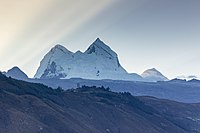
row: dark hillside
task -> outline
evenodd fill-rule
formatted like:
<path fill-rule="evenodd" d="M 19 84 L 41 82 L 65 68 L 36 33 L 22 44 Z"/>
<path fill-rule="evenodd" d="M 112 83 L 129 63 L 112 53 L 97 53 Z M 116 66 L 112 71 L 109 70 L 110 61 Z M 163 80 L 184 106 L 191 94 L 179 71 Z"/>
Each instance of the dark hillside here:
<path fill-rule="evenodd" d="M 48 87 L 41 84 L 30 83 L 9 78 L 6 77 L 0 74 L 0 132 L 5 133 L 73 133 L 146 133 L 184 133 L 200 132 L 199 124 L 200 108 L 198 104 L 185 104 L 148 97 L 134 97 L 129 93 L 115 93 L 110 91 L 109 88 L 99 87 L 90 87 L 84 86 L 80 88 L 63 91 L 62 88 L 54 89 Z"/>

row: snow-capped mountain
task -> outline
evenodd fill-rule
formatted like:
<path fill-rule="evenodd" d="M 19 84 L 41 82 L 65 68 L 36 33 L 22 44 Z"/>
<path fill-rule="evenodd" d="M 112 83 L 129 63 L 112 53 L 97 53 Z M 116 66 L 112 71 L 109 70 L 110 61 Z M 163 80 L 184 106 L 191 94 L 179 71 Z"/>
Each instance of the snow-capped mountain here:
<path fill-rule="evenodd" d="M 10 77 L 21 80 L 27 80 L 28 78 L 28 76 L 19 68 L 15 66 L 16 67 L 11 68 L 11 69 L 4 73 L 7 77 Z"/>
<path fill-rule="evenodd" d="M 164 75 L 154 68 L 150 69 L 149 69 L 143 72 L 141 75 L 146 81 L 152 82 L 163 81 L 167 81 L 168 79 L 168 78 L 164 76 Z"/>
<path fill-rule="evenodd" d="M 124 80 L 131 80 L 142 81 L 143 79 L 140 75 L 136 74 L 130 74 L 120 65 L 117 54 L 108 46 L 98 38 L 89 46 L 89 48 L 84 52 L 78 51 L 74 53 L 68 50 L 64 47 L 60 45 L 57 45 L 50 50 L 45 56 L 40 63 L 40 65 L 34 77 L 35 78 L 40 78 L 44 79 L 53 78 L 62 78 L 66 79 L 73 78 L 96 79 L 103 79 Z"/>
<path fill-rule="evenodd" d="M 178 76 L 177 79 L 180 79 L 188 81 L 191 80 L 195 79 L 200 80 L 200 77 L 194 76 L 196 75 L 191 75 L 187 76 L 181 75 L 183 76 Z"/>

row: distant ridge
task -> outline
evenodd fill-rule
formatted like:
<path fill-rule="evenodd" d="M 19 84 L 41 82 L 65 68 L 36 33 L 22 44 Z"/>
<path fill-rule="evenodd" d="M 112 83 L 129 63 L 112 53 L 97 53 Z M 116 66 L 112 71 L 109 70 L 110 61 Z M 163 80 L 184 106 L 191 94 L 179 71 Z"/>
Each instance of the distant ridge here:
<path fill-rule="evenodd" d="M 187 76 L 181 75 L 183 76 L 178 76 L 177 79 L 181 79 L 189 81 L 190 80 L 195 79 L 199 80 L 200 78 L 198 76 L 192 75 Z"/>
<path fill-rule="evenodd" d="M 140 75 L 147 81 L 153 82 L 160 81 L 166 81 L 170 80 L 166 77 L 160 72 L 156 69 L 154 68 L 146 70 Z"/>

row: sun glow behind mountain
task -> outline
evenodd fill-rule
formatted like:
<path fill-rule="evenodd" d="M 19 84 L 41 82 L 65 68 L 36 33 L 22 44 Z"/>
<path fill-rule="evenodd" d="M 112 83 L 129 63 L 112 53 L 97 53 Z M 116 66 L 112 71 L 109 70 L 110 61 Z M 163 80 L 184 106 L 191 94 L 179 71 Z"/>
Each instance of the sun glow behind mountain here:
<path fill-rule="evenodd" d="M 198 75 L 200 64 L 196 62 L 199 58 L 200 40 L 198 36 L 200 33 L 200 16 L 199 1 L 189 1 L 185 0 L 181 1 L 177 0 L 173 1 L 143 0 L 83 0 L 33 0 L 27 1 L 21 0 L 17 1 L 5 0 L 0 0 L 0 62 L 0 71 L 8 70 L 14 66 L 18 66 L 24 70 L 31 78 L 35 73 L 40 61 L 47 52 L 55 45 L 59 43 L 73 51 L 79 50 L 84 51 L 98 36 L 117 52 L 121 63 L 127 71 L 132 72 L 140 73 L 149 68 L 155 67 L 162 71 L 168 78 L 173 78 L 179 75 Z"/>
<path fill-rule="evenodd" d="M 88 1 L 69 1 L 45 0 L 43 1 L 36 0 L 32 1 L 1 1 L 0 8 L 1 17 L 6 18 L 1 21 L 1 25 L 0 36 L 1 36 L 0 43 L 0 56 L 2 61 L 3 59 L 5 64 L 1 65 L 1 69 L 8 69 L 13 62 L 22 67 L 28 63 L 32 62 L 34 58 L 37 58 L 44 54 L 43 52 L 49 49 L 53 45 L 66 36 L 67 36 L 76 30 L 83 25 L 102 10 L 111 4 L 111 1 L 104 0 L 100 1 L 86 0 Z M 34 74 L 33 70 L 29 70 L 28 74 Z M 16 60 L 20 60 L 23 59 L 22 63 L 17 63 Z M 7 52 L 15 54 L 10 57 Z M 5 55 L 7 55 L 7 60 L 4 59 Z M 32 50 L 36 48 L 38 50 Z M 24 56 L 28 54 L 30 56 Z"/>

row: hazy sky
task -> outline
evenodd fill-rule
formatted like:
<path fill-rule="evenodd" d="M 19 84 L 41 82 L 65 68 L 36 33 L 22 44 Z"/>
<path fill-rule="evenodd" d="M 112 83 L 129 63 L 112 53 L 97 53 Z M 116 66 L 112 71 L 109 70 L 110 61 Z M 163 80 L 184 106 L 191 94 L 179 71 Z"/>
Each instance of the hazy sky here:
<path fill-rule="evenodd" d="M 182 75 L 200 75 L 200 0 L 0 0 L 0 70 L 5 71 L 14 66 L 18 66 L 31 77 L 34 75 L 39 64 L 44 55 L 56 44 L 61 44 L 73 52 L 79 50 L 83 51 L 98 37 L 111 47 L 115 51 L 117 52 L 122 66 L 129 72 L 135 72 L 140 74 L 146 69 L 154 67 L 161 71 L 165 75 L 170 78 Z"/>

